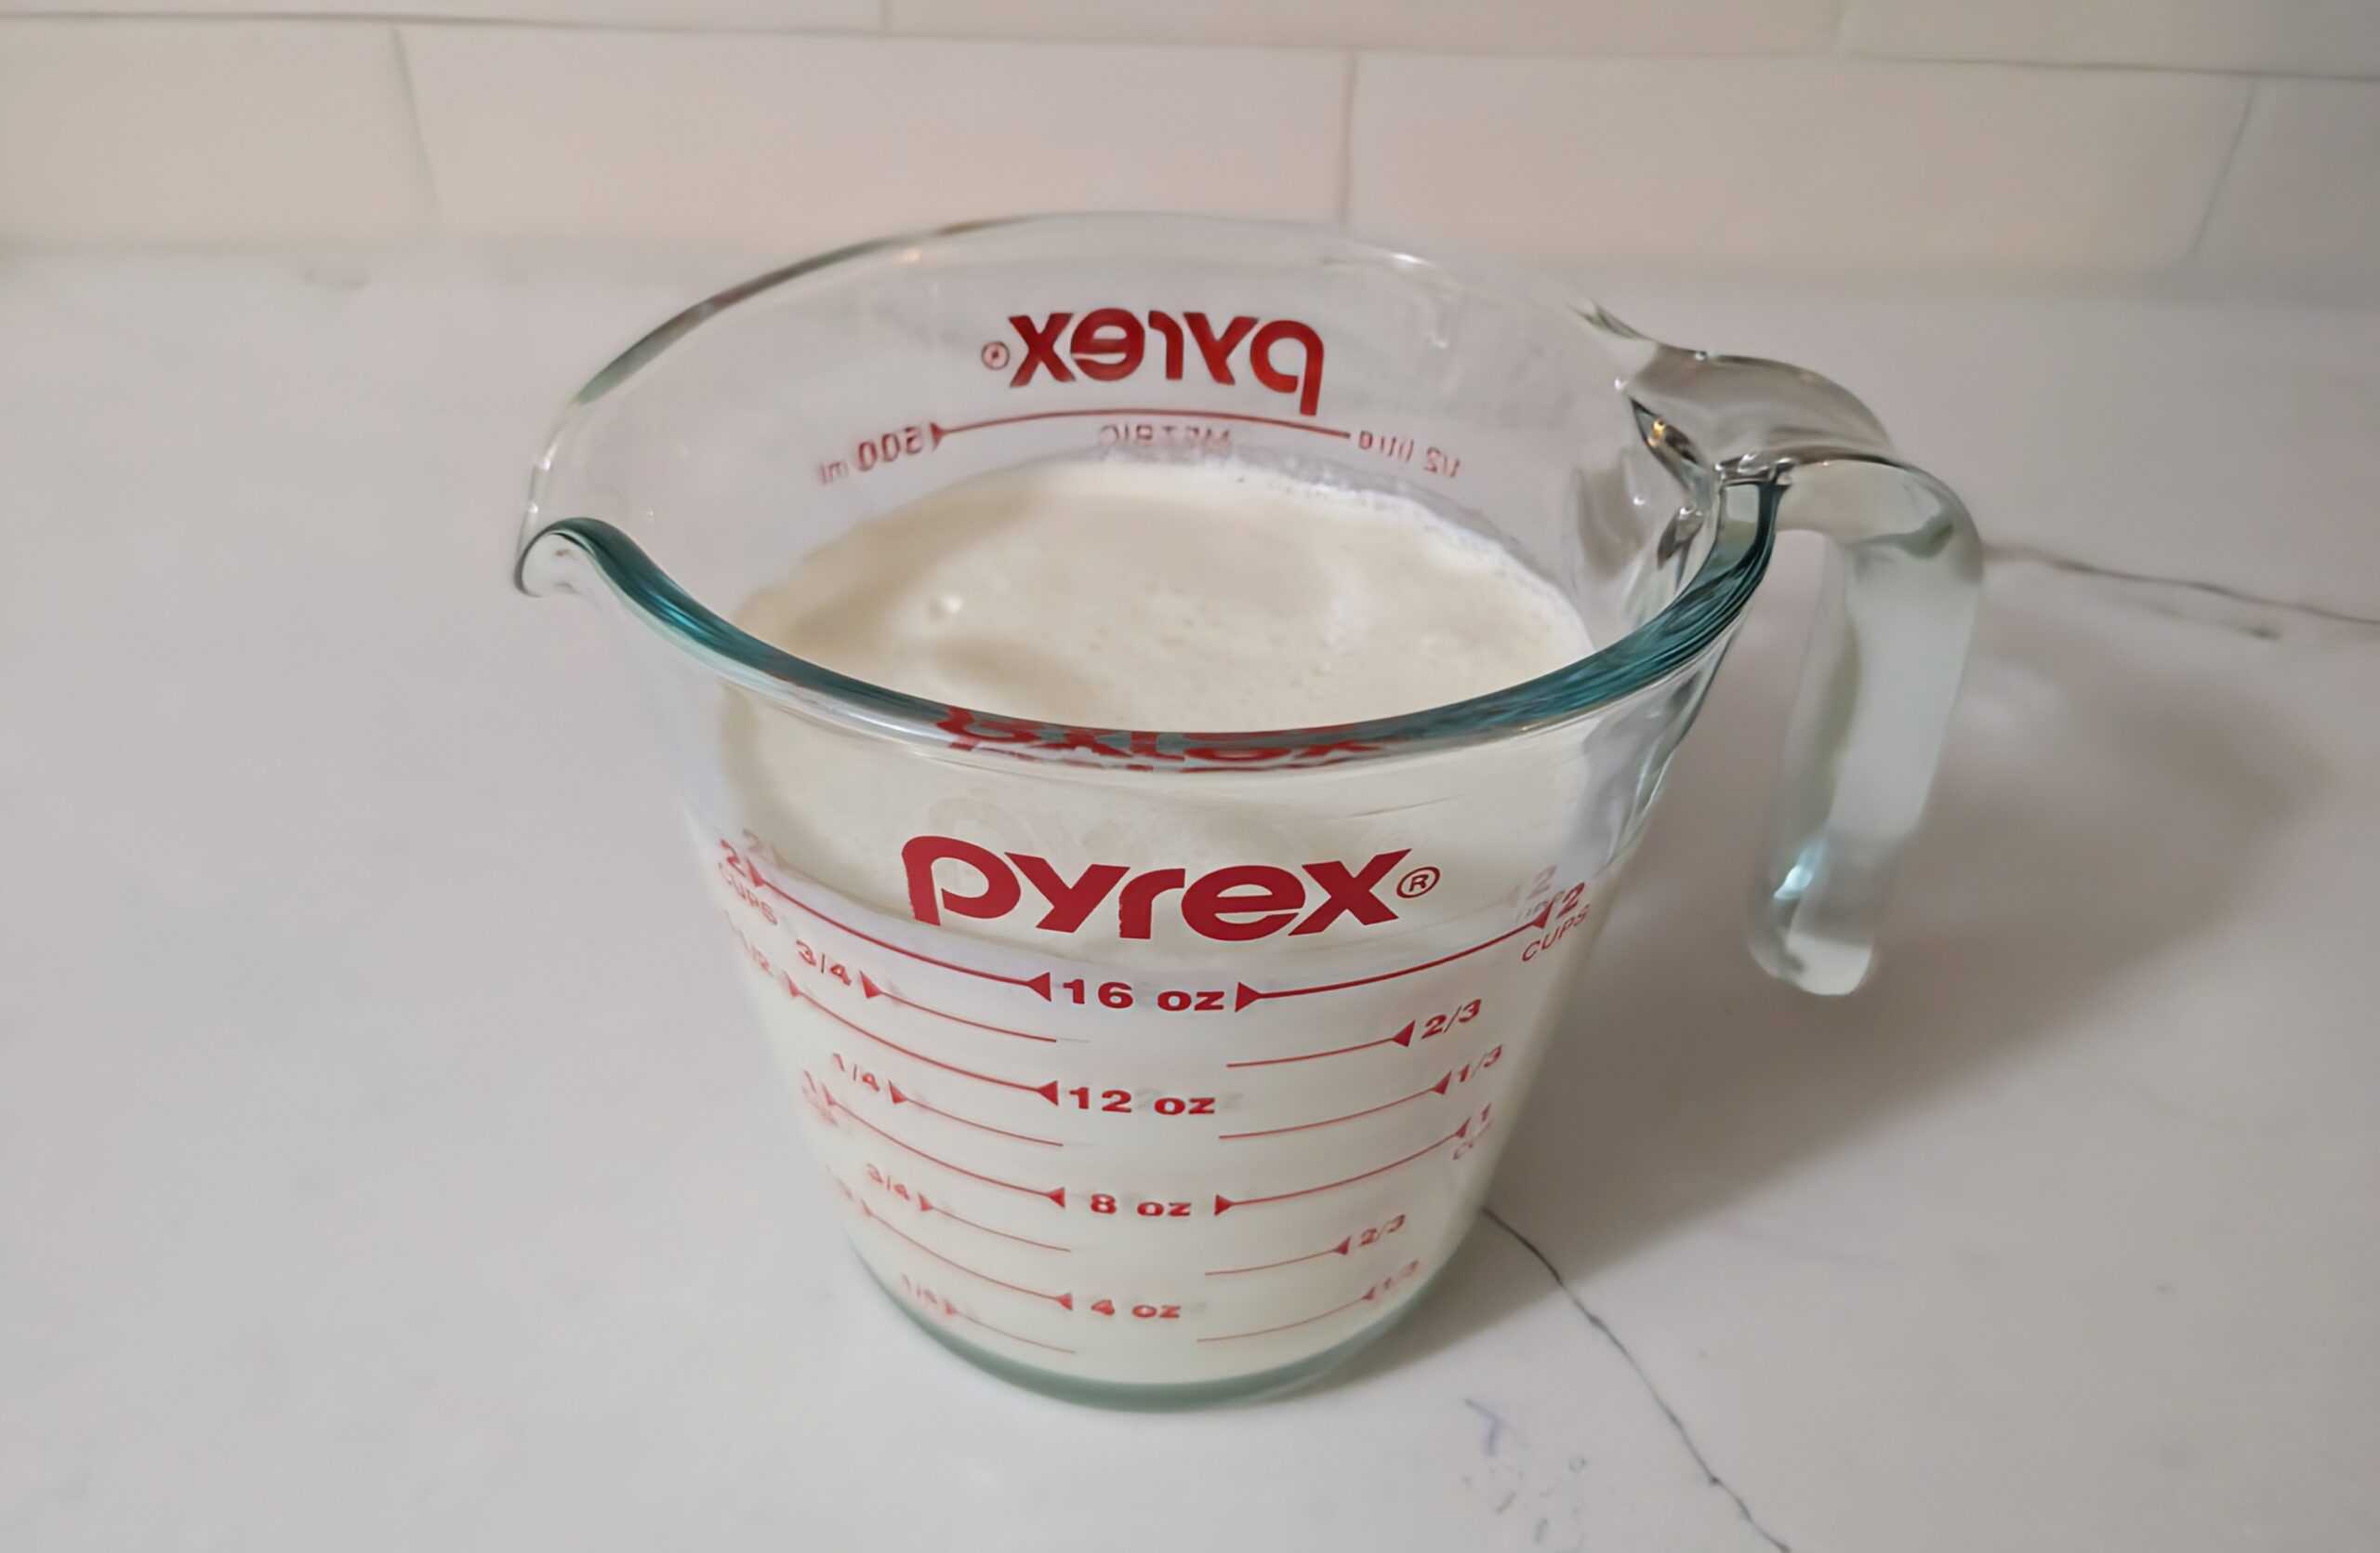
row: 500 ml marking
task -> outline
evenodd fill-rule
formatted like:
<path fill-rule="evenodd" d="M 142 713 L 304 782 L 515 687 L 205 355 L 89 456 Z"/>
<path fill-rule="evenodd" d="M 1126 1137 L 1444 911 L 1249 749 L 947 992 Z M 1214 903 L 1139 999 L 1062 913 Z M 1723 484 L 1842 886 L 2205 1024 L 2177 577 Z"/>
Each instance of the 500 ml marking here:
<path fill-rule="evenodd" d="M 940 443 L 939 429 L 924 424 L 911 424 L 858 439 L 849 459 L 838 458 L 819 462 L 816 471 L 818 484 L 829 485 L 849 477 L 854 470 L 863 473 L 906 457 L 916 457 L 932 450 Z"/>

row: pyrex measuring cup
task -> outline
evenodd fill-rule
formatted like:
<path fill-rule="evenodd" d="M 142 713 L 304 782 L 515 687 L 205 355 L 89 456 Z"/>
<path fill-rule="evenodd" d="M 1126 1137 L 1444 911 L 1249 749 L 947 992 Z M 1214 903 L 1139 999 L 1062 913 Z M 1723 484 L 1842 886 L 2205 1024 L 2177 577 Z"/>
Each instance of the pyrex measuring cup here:
<path fill-rule="evenodd" d="M 1956 498 L 1893 457 L 1874 418 L 1832 384 L 1778 363 L 1710 357 L 1650 342 L 1540 281 L 1474 276 L 1319 231 L 1170 218 L 1080 217 L 974 226 L 857 246 L 764 276 L 680 314 L 604 369 L 572 405 L 536 474 L 517 565 L 525 591 L 582 593 L 615 618 L 681 767 L 694 844 L 852 1241 L 873 1276 L 930 1334 L 985 1369 L 1080 1400 L 1162 1406 L 1260 1391 L 1319 1374 L 1406 1309 L 1463 1235 L 1549 1039 L 1593 1005 L 1575 984 L 1642 823 L 1782 524 L 1835 540 L 1815 648 L 1792 726 L 1775 838 L 1756 877 L 1752 944 L 1771 972 L 1818 992 L 1859 982 L 1891 862 L 1918 819 L 1959 675 L 1977 591 L 1977 545 Z M 1302 479 L 1399 491 L 1504 543 L 1569 593 L 1602 648 L 1543 677 L 1460 703 L 1345 726 L 1264 731 L 1084 728 L 927 701 L 786 655 L 730 623 L 737 607 L 848 527 L 959 479 L 1051 458 L 1258 463 Z"/>

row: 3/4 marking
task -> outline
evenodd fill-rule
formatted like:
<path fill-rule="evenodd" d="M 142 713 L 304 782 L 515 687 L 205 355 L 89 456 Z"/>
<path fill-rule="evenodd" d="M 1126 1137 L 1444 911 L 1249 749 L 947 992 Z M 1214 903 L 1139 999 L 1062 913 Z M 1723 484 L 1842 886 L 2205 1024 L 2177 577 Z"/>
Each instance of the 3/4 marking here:
<path fill-rule="evenodd" d="M 1052 1294 L 1008 1281 L 959 1262 L 905 1232 L 873 1209 L 865 1200 L 853 1197 L 863 1216 L 922 1254 L 962 1274 L 991 1285 L 1051 1302 L 1071 1311 L 1075 1307 L 1071 1292 Z"/>
<path fill-rule="evenodd" d="M 798 909 L 861 941 L 925 964 L 982 979 L 1024 988 L 1048 1002 L 1051 995 L 1051 976 L 1046 970 L 1031 977 L 1016 977 L 929 956 L 868 934 L 830 916 L 793 896 L 771 881 L 723 837 L 718 842 L 726 858 L 739 869 L 755 888 L 762 889 Z"/>
<path fill-rule="evenodd" d="M 859 984 L 865 997 L 870 1000 L 880 998 L 928 1015 L 977 1030 L 1043 1043 L 1059 1043 L 1061 1037 L 1028 1032 L 972 1019 L 908 999 L 879 985 L 864 971 L 859 974 Z M 1064 1038 L 1079 1042 L 1080 1038 Z"/>
<path fill-rule="evenodd" d="M 997 1237 L 1055 1253 L 1070 1254 L 1074 1248 L 1045 1241 L 998 1229 L 960 1215 L 941 1203 L 932 1201 L 921 1190 L 918 1195 L 918 1202 L 921 1212 L 940 1215 L 967 1227 Z"/>
<path fill-rule="evenodd" d="M 1002 1239 L 1058 1254 L 1072 1254 L 1072 1248 L 998 1229 L 966 1217 L 930 1199 L 922 1188 L 914 1189 L 871 1162 L 863 1162 L 863 1171 L 869 1183 L 879 1190 L 916 1208 L 922 1215 L 939 1215 L 965 1227 Z M 848 1191 L 840 1179 L 829 1175 L 839 1188 Z"/>

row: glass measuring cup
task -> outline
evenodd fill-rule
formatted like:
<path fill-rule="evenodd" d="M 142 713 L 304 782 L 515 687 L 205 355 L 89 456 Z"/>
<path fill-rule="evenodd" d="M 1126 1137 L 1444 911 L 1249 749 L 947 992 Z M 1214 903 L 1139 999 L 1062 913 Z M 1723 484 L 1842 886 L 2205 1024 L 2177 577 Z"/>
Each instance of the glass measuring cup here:
<path fill-rule="evenodd" d="M 1892 456 L 1876 420 L 1843 390 L 1782 364 L 1707 356 L 1649 341 L 1537 279 L 1452 271 L 1323 231 L 1179 218 L 1094 216 L 982 224 L 856 246 L 766 275 L 681 313 L 606 367 L 571 405 L 536 472 L 515 573 L 525 591 L 580 593 L 613 618 L 681 768 L 693 843 L 853 1244 L 869 1271 L 929 1334 L 985 1369 L 1060 1395 L 1122 1405 L 1182 1405 L 1276 1388 L 1321 1373 L 1407 1309 L 1466 1229 L 1549 1038 L 1593 996 L 1576 983 L 1645 816 L 1783 525 L 1835 540 L 1752 920 L 1752 949 L 1768 970 L 1812 991 L 1846 992 L 1864 976 L 1892 860 L 1917 823 L 1959 677 L 1978 588 L 1977 543 L 1957 498 Z M 1543 677 L 1453 705 L 1342 726 L 1269 731 L 1079 728 L 925 700 L 788 656 L 736 628 L 734 611 L 851 525 L 962 479 L 1050 458 L 1255 462 L 1303 479 L 1401 492 L 1509 547 L 1569 594 L 1601 648 Z"/>

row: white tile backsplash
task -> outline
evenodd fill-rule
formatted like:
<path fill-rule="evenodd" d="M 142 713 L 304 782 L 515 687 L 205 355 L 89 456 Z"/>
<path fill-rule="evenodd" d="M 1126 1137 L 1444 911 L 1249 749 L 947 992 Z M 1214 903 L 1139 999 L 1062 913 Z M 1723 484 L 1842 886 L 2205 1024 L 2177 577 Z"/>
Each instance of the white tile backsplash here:
<path fill-rule="evenodd" d="M 2074 267 L 2168 266 L 2189 251 L 2245 107 L 2246 83 L 2212 76 L 1831 60 L 1490 60 L 1368 55 L 1359 61 L 1353 126 L 1351 218 L 1357 226 L 1395 236 L 1540 254 L 1684 257 L 1801 265 L 1985 263 Z"/>
<path fill-rule="evenodd" d="M 2276 80 L 2263 82 L 2205 234 L 2200 258 L 2211 268 L 2336 275 L 2354 272 L 2380 279 L 2380 82 Z"/>
<path fill-rule="evenodd" d="M 1016 208 L 1153 206 L 1334 219 L 1426 243 L 1543 258 L 1655 259 L 1736 269 L 2173 270 L 2380 295 L 2379 0 L 1485 0 L 1468 7 L 1405 0 L 0 0 L 0 240 L 234 243 L 528 235 L 793 248 L 907 225 Z"/>
<path fill-rule="evenodd" d="M 2373 0 L 1846 0 L 1842 40 L 1853 51 L 1901 57 L 2041 62 L 2122 64 L 2197 69 L 2380 76 L 2380 4 Z"/>
<path fill-rule="evenodd" d="M 1838 0 L 1668 0 L 1659 7 L 1633 0 L 1477 0 L 1463 6 L 1442 0 L 1210 0 L 1191 5 L 1180 0 L 888 0 L 890 26 L 895 31 L 946 34 L 1340 46 L 1465 52 L 1532 51 L 1598 54 L 1753 53 L 1824 50 L 1833 35 Z"/>
<path fill-rule="evenodd" d="M 1338 198 L 1346 64 L 1326 52 L 866 39 L 536 32 L 513 29 L 419 27 L 405 32 L 433 178 L 448 224 L 462 232 L 704 240 L 798 248 L 964 218 L 1056 207 L 1213 208 L 1272 217 L 1330 219 Z"/>
<path fill-rule="evenodd" d="M 0 20 L 0 239 L 77 242 L 356 241 L 407 236 L 425 229 L 430 211 L 393 30 L 370 23 Z"/>
<path fill-rule="evenodd" d="M 680 28 L 711 27 L 759 30 L 875 30 L 879 22 L 883 0 L 0 0 L 0 17 L 12 13 L 97 15 L 267 15 L 447 19 L 531 22 L 575 26 L 643 25 Z"/>

